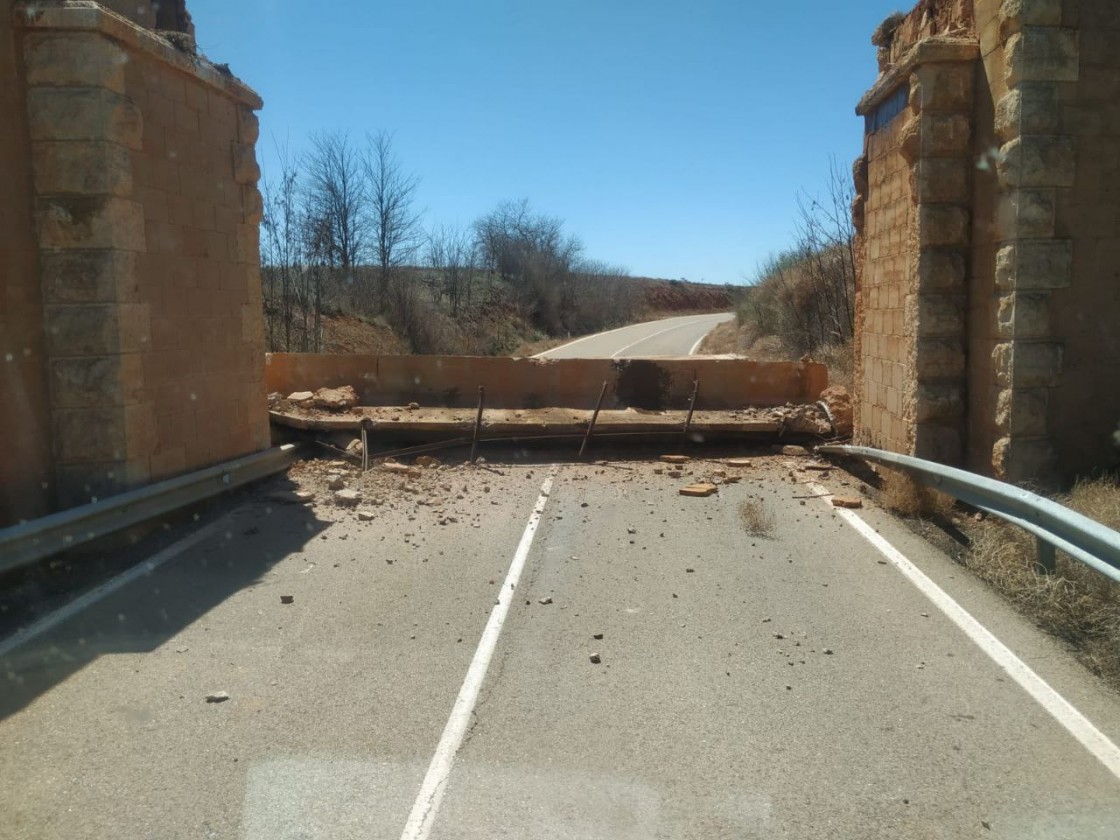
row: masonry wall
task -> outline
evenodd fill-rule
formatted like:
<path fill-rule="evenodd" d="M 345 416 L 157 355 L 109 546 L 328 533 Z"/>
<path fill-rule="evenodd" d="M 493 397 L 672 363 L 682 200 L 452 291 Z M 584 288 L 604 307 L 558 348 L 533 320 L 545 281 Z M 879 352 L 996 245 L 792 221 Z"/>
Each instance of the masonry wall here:
<path fill-rule="evenodd" d="M 50 509 L 53 487 L 49 422 L 37 422 L 49 414 L 46 374 L 45 343 L 36 245 L 32 212 L 32 186 L 24 75 L 19 53 L 18 33 L 13 29 L 9 2 L 0 4 L 0 218 L 0 402 L 0 525 L 42 515 Z"/>
<path fill-rule="evenodd" d="M 860 278 L 860 375 L 856 435 L 859 442 L 896 451 L 910 452 L 909 424 L 904 411 L 903 388 L 913 377 L 910 355 L 905 341 L 904 304 L 908 295 L 913 293 L 913 277 L 909 257 L 913 247 L 913 208 L 908 165 L 902 154 L 900 136 L 905 120 L 905 112 L 898 114 L 885 126 L 867 136 L 865 147 L 868 190 L 863 231 L 863 266 Z"/>
<path fill-rule="evenodd" d="M 1114 0 L 1066 0 L 1062 24 L 1066 27 L 1078 27 L 1079 67 L 1077 82 L 1059 85 L 1058 127 L 1061 134 L 1072 139 L 1076 164 L 1071 188 L 1056 192 L 1055 236 L 1072 241 L 1072 269 L 1069 285 L 1053 290 L 1049 308 L 1051 330 L 1064 343 L 1061 375 L 1050 394 L 1047 425 L 1051 430 L 1056 457 L 1066 475 L 1088 475 L 1106 465 L 1111 436 L 1120 421 L 1120 4 Z"/>
<path fill-rule="evenodd" d="M 269 446 L 257 236 L 261 207 L 254 148 L 260 99 L 239 81 L 194 54 L 189 18 L 181 2 L 150 9 L 137 1 L 130 20 L 96 5 L 45 1 L 16 5 L 0 27 L 2 97 L 19 107 L 0 129 L 0 154 L 14 188 L 3 196 L 0 240 L 17 270 L 4 273 L 5 299 L 3 341 L 16 343 L 4 380 L 3 484 L 0 526 L 54 508 L 71 506 Z M 152 16 L 174 32 L 165 38 L 134 22 L 150 23 Z"/>

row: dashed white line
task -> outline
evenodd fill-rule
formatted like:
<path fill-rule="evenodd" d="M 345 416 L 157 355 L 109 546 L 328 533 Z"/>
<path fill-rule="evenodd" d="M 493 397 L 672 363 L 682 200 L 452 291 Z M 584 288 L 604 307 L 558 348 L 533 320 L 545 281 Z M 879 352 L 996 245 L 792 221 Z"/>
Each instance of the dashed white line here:
<path fill-rule="evenodd" d="M 911 561 L 851 509 L 834 509 L 838 514 L 882 554 L 943 613 L 956 625 L 1086 749 L 1104 765 L 1116 778 L 1120 780 L 1120 748 L 1098 729 L 1079 711 L 916 566 Z M 826 497 L 830 495 L 826 487 L 808 481 L 805 485 L 815 493 Z"/>
<path fill-rule="evenodd" d="M 402 840 L 423 840 L 429 836 L 446 790 L 453 763 L 463 741 L 500 634 L 528 555 L 558 468 L 553 466 L 545 480 L 514 555 L 497 603 L 493 608 L 467 673 L 401 836 Z"/>

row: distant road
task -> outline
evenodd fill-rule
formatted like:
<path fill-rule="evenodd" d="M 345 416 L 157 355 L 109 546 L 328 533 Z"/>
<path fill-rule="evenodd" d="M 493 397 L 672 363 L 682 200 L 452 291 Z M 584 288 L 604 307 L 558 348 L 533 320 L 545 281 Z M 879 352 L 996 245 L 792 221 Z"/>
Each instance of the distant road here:
<path fill-rule="evenodd" d="M 701 340 L 719 324 L 734 318 L 734 313 L 681 316 L 632 325 L 582 338 L 537 355 L 542 358 L 609 358 L 655 356 L 681 356 L 693 353 Z"/>

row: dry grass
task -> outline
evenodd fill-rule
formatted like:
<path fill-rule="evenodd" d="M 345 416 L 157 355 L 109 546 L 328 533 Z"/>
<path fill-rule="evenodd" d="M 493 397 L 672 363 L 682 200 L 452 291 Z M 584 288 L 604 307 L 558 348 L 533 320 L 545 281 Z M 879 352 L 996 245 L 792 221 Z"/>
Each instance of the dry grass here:
<path fill-rule="evenodd" d="M 924 518 L 947 515 L 953 504 L 953 498 L 920 484 L 908 474 L 900 471 L 884 470 L 882 474 L 883 483 L 880 496 L 880 503 L 889 510 L 903 516 Z"/>
<path fill-rule="evenodd" d="M 705 337 L 697 351 L 698 355 L 712 355 L 739 354 L 743 353 L 740 330 L 736 320 L 732 320 L 718 325 Z"/>
<path fill-rule="evenodd" d="M 1018 609 L 1044 629 L 1070 643 L 1086 666 L 1120 690 L 1120 586 L 1077 561 L 1058 552 L 1057 572 L 1053 576 L 1039 575 L 1035 570 L 1035 539 L 1018 528 L 995 521 L 988 521 L 974 538 L 965 563 L 980 577 L 1009 598 Z M 1113 528 L 1120 526 L 1120 487 L 1114 481 L 1099 480 L 1079 483 L 1064 502 L 1073 508 Z"/>
<path fill-rule="evenodd" d="M 839 385 L 845 387 L 851 394 L 853 390 L 854 376 L 854 350 L 853 343 L 824 345 L 816 350 L 813 359 L 826 365 L 828 369 L 829 385 Z"/>
<path fill-rule="evenodd" d="M 775 525 L 774 516 L 761 500 L 749 499 L 740 504 L 740 516 L 745 529 L 751 536 L 759 537 L 768 536 L 773 532 Z"/>

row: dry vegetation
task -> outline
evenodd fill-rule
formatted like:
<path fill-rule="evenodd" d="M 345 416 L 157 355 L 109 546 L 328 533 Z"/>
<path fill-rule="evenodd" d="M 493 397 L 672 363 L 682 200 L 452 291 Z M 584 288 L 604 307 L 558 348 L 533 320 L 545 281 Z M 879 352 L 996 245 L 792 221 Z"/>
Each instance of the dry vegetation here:
<path fill-rule="evenodd" d="M 1035 538 L 1018 528 L 990 519 L 977 531 L 965 563 L 982 579 L 1009 598 L 1018 609 L 1044 629 L 1069 643 L 1089 669 L 1120 691 L 1120 586 L 1079 562 L 1058 552 L 1057 571 L 1052 577 L 1035 572 Z M 1114 479 L 1080 482 L 1063 502 L 1072 508 L 1114 529 L 1120 529 L 1120 488 Z"/>
<path fill-rule="evenodd" d="M 750 499 L 741 503 L 739 512 L 741 520 L 745 529 L 749 535 L 759 537 L 769 536 L 773 531 L 775 526 L 774 516 L 762 500 Z"/>
<path fill-rule="evenodd" d="M 940 492 L 921 484 L 904 471 L 884 470 L 882 474 L 882 485 L 879 501 L 885 508 L 903 516 L 924 518 L 947 515 L 954 503 L 952 498 Z"/>

